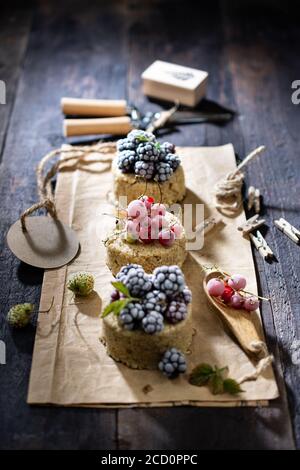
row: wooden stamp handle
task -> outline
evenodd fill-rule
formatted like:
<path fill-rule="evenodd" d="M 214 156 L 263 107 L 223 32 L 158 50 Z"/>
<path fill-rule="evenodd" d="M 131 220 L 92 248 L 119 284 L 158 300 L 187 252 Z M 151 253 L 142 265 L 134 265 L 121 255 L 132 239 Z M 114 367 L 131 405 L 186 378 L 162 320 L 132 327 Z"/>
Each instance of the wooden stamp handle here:
<path fill-rule="evenodd" d="M 102 134 L 121 135 L 125 135 L 130 132 L 133 128 L 130 118 L 126 116 L 119 117 L 104 118 L 82 119 L 65 119 L 63 123 L 63 129 L 65 137 L 72 136 L 83 135 Z"/>
<path fill-rule="evenodd" d="M 61 107 L 62 111 L 65 115 L 92 116 L 125 116 L 127 112 L 127 102 L 124 100 L 114 100 L 92 99 L 86 99 L 63 97 L 61 100 Z"/>

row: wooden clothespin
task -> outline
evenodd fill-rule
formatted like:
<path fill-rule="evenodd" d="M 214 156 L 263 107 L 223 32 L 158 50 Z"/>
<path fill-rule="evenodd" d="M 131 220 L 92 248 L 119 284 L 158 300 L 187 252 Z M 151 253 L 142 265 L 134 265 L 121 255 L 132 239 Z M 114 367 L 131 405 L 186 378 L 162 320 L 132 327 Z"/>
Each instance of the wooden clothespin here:
<path fill-rule="evenodd" d="M 248 190 L 248 206 L 247 204 L 248 210 L 251 210 L 253 207 L 254 209 L 256 214 L 259 214 L 260 210 L 260 191 L 259 189 L 254 187 L 255 186 L 250 186 Z"/>
<path fill-rule="evenodd" d="M 250 232 L 249 236 L 256 248 L 264 259 L 274 257 L 274 254 L 271 249 L 262 235 L 260 231 L 257 230 L 256 235 L 256 236 Z"/>
<path fill-rule="evenodd" d="M 206 219 L 202 222 L 198 224 L 195 228 L 195 232 L 199 233 L 204 232 L 202 233 L 206 234 L 212 230 L 215 226 L 221 222 L 223 222 L 223 219 L 217 214 L 212 216 L 211 216 Z"/>
<path fill-rule="evenodd" d="M 294 242 L 297 244 L 300 244 L 300 231 L 284 219 L 280 218 L 279 220 L 275 220 L 274 223 L 276 227 L 286 235 Z"/>
<path fill-rule="evenodd" d="M 265 223 L 265 219 L 259 219 L 259 215 L 257 214 L 255 215 L 247 220 L 246 219 L 246 223 L 238 227 L 238 230 L 243 232 L 243 235 L 247 235 L 251 232 L 263 225 Z"/>

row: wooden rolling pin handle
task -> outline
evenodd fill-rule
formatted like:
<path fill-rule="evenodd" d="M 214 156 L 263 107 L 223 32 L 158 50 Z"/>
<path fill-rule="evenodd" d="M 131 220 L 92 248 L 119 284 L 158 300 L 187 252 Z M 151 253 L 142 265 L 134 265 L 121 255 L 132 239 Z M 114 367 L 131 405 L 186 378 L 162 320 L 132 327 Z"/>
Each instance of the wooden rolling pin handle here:
<path fill-rule="evenodd" d="M 63 123 L 63 132 L 66 137 L 72 136 L 85 135 L 101 134 L 120 135 L 125 135 L 133 129 L 133 127 L 130 118 L 126 116 L 120 117 L 105 118 L 83 119 L 65 119 Z"/>
<path fill-rule="evenodd" d="M 63 97 L 61 100 L 61 107 L 62 111 L 65 115 L 92 116 L 103 116 L 107 117 L 114 116 L 125 116 L 127 112 L 127 102 L 124 100 L 112 100 L 90 99 L 86 99 Z"/>

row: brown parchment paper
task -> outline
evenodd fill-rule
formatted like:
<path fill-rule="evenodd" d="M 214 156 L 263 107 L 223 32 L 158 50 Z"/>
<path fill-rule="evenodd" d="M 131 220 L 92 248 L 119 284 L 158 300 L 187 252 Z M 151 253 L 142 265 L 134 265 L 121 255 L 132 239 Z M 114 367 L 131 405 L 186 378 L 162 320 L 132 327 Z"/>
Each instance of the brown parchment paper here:
<path fill-rule="evenodd" d="M 241 406 L 266 405 L 269 400 L 278 397 L 278 391 L 271 366 L 257 380 L 243 383 L 244 392 L 238 398 L 228 395 L 212 395 L 207 387 L 196 387 L 189 384 L 185 375 L 173 380 L 168 380 L 157 371 L 135 371 L 115 362 L 107 356 L 105 348 L 98 339 L 101 333 L 101 309 L 109 300 L 112 276 L 105 263 L 105 248 L 102 241 L 114 224 L 114 219 L 106 214 L 113 214 L 113 206 L 108 201 L 112 186 L 112 175 L 105 164 L 96 164 L 89 167 L 89 171 L 65 171 L 59 175 L 56 193 L 56 202 L 60 218 L 76 230 L 81 244 L 81 253 L 69 266 L 45 272 L 40 306 L 40 310 L 47 310 L 54 296 L 54 306 L 48 314 L 40 314 L 33 356 L 28 398 L 29 404 L 51 404 L 67 406 L 114 407 L 139 406 L 175 406 L 182 405 L 205 406 Z M 228 272 L 245 274 L 248 280 L 248 290 L 256 293 L 256 279 L 249 240 L 243 239 L 236 227 L 246 219 L 242 211 L 237 218 L 224 218 L 226 225 L 216 228 L 206 236 L 202 250 L 190 252 L 184 268 L 187 283 L 193 291 L 193 319 L 196 332 L 190 354 L 187 358 L 189 371 L 201 361 L 222 366 L 229 365 L 231 377 L 236 378 L 253 371 L 253 365 L 235 341 L 225 330 L 213 307 L 208 304 L 202 289 L 203 274 L 198 262 L 208 265 L 216 264 Z M 186 178 L 187 194 L 185 202 L 202 202 L 205 206 L 205 216 L 212 211 L 212 194 L 214 183 L 234 168 L 236 164 L 232 144 L 219 147 L 203 148 L 199 147 L 179 148 L 178 152 L 182 157 Z M 86 299 L 75 300 L 65 286 L 67 277 L 80 270 L 87 270 L 95 275 L 95 294 Z M 256 321 L 261 325 L 259 316 Z"/>

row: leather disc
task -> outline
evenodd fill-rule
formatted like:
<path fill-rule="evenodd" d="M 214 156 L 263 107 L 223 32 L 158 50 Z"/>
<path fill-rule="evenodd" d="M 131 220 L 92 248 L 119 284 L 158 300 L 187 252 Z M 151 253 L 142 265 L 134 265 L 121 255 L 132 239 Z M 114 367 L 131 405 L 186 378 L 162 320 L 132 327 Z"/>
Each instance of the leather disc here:
<path fill-rule="evenodd" d="M 9 247 L 16 257 L 22 261 L 32 266 L 46 269 L 57 268 L 69 263 L 76 255 L 79 249 L 79 241 L 75 232 L 69 227 L 65 225 L 60 221 L 47 216 L 31 216 L 26 218 L 26 225 L 27 231 L 22 231 L 21 223 L 18 219 L 10 228 L 7 235 L 7 242 Z"/>

